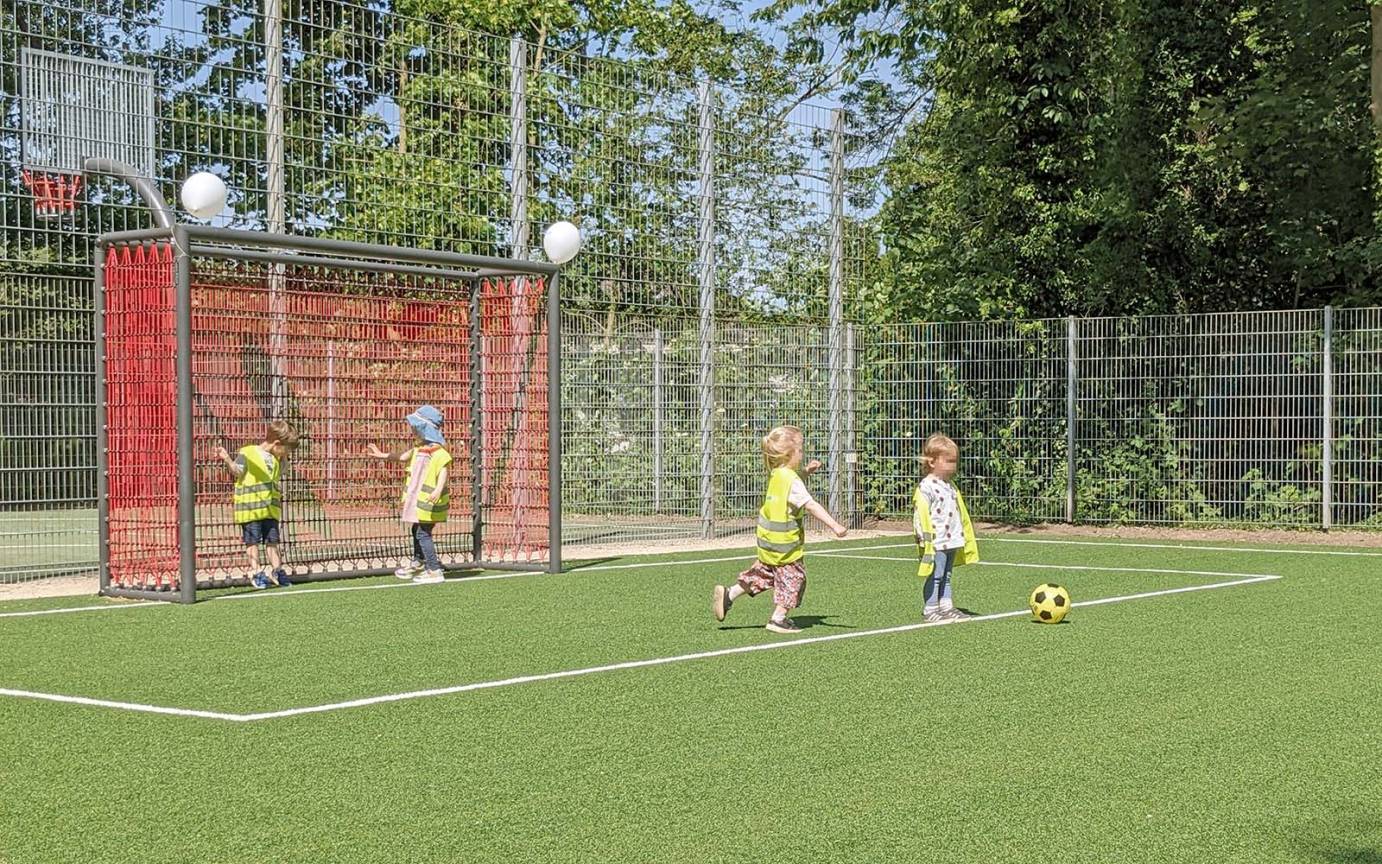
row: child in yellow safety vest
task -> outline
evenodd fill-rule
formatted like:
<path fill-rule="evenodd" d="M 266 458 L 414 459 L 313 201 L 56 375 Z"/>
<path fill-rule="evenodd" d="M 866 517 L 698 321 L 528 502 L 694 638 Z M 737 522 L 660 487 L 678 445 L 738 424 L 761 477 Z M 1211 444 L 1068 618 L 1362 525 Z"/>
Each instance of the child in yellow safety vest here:
<path fill-rule="evenodd" d="M 435 583 L 444 581 L 444 570 L 437 554 L 432 532 L 436 525 L 446 521 L 449 504 L 447 485 L 449 466 L 453 460 L 446 447 L 442 428 L 444 421 L 442 413 L 432 405 L 424 405 L 406 418 L 417 442 L 417 446 L 385 453 L 373 444 L 369 444 L 370 455 L 376 458 L 408 463 L 408 471 L 401 501 L 401 521 L 409 527 L 413 544 L 413 557 L 409 563 L 395 571 L 396 577 L 418 583 Z"/>
<path fill-rule="evenodd" d="M 800 632 L 800 628 L 787 616 L 789 611 L 799 606 L 805 595 L 804 545 L 805 541 L 805 514 L 809 513 L 825 524 L 838 539 L 844 537 L 847 530 L 822 506 L 813 499 L 798 473 L 803 457 L 803 436 L 801 430 L 793 426 L 779 426 L 762 439 L 764 462 L 770 474 L 767 492 L 759 516 L 757 532 L 757 561 L 740 575 L 733 586 L 716 585 L 712 600 L 712 611 L 717 621 L 723 621 L 733 602 L 744 594 L 753 596 L 772 588 L 776 608 L 765 628 L 776 633 L 790 634 Z M 822 466 L 814 459 L 800 472 L 808 476 Z"/>
<path fill-rule="evenodd" d="M 979 558 L 977 541 L 963 497 L 951 482 L 958 465 L 958 447 L 953 440 L 943 434 L 934 434 L 924 444 L 922 460 L 927 473 L 914 491 L 914 529 L 920 560 L 917 576 L 924 580 L 924 620 L 928 623 L 946 623 L 970 617 L 954 605 L 951 586 L 951 575 L 954 566 L 977 562 Z"/>
<path fill-rule="evenodd" d="M 291 584 L 283 567 L 279 550 L 282 495 L 280 485 L 284 460 L 299 444 L 299 434 L 287 421 L 275 420 L 270 425 L 261 444 L 242 447 L 233 459 L 223 447 L 216 448 L 216 455 L 235 478 L 233 497 L 235 523 L 241 526 L 250 574 L 250 584 L 257 589 L 265 589 L 271 585 L 285 587 Z M 259 544 L 266 546 L 268 569 L 261 569 L 259 558 Z"/>

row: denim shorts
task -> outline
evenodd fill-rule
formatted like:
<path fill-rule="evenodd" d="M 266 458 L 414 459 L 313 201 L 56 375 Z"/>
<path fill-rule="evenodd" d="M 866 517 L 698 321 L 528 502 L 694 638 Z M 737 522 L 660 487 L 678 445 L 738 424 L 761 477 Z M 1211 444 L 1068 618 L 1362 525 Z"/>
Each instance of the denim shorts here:
<path fill-rule="evenodd" d="M 272 518 L 266 518 L 242 524 L 243 545 L 252 546 L 262 544 L 277 545 L 280 541 L 279 520 Z"/>

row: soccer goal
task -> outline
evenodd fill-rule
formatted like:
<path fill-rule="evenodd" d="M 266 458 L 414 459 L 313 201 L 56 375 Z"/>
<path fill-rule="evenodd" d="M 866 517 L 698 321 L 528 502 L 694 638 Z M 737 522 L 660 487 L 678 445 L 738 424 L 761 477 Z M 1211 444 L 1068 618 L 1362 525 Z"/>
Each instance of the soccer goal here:
<path fill-rule="evenodd" d="M 411 542 L 397 518 L 404 466 L 369 457 L 371 442 L 385 449 L 411 446 L 405 417 L 423 403 L 442 409 L 452 463 L 450 519 L 436 530 L 438 553 L 446 567 L 558 571 L 560 567 L 560 369 L 557 267 L 552 264 L 181 225 L 164 229 L 107 234 L 99 239 L 96 266 L 99 543 L 103 594 L 193 602 L 198 588 L 226 585 L 244 577 L 243 548 L 232 505 L 232 479 L 215 454 L 262 440 L 271 419 L 286 419 L 303 437 L 283 471 L 281 529 L 285 568 L 295 581 L 387 573 L 411 557 Z"/>

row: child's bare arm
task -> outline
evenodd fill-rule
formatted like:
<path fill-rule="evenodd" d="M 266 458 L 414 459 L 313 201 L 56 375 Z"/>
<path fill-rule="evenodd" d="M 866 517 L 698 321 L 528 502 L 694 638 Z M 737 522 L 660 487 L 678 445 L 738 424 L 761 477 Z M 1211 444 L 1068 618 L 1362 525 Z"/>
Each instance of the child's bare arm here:
<path fill-rule="evenodd" d="M 223 447 L 216 447 L 216 454 L 217 458 L 222 461 L 226 468 L 238 479 L 244 474 L 245 468 L 237 463 Z"/>
<path fill-rule="evenodd" d="M 439 472 L 435 489 L 427 498 L 429 503 L 434 503 L 439 500 L 442 492 L 445 488 L 448 477 L 448 469 L 444 468 Z"/>
<path fill-rule="evenodd" d="M 818 460 L 812 459 L 803 468 L 802 472 L 805 476 L 809 476 L 817 472 L 824 465 Z"/>
<path fill-rule="evenodd" d="M 391 461 L 396 461 L 400 462 L 405 461 L 406 454 L 410 451 L 408 449 L 396 450 L 385 452 L 372 443 L 368 444 L 368 452 L 371 457 Z"/>
<path fill-rule="evenodd" d="M 828 528 L 836 538 L 842 538 L 846 536 L 848 530 L 842 525 L 821 505 L 814 500 L 806 505 L 806 510 Z"/>

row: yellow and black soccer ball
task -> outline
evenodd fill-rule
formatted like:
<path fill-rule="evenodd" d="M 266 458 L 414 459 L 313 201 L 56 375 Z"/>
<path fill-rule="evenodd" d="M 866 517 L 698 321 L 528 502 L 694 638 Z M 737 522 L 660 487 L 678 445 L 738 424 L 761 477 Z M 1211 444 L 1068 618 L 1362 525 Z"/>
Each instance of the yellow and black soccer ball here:
<path fill-rule="evenodd" d="M 1028 601 L 1035 621 L 1052 624 L 1058 623 L 1067 615 L 1071 605 L 1071 599 L 1068 591 L 1060 585 L 1047 583 L 1038 585 L 1032 592 Z"/>

